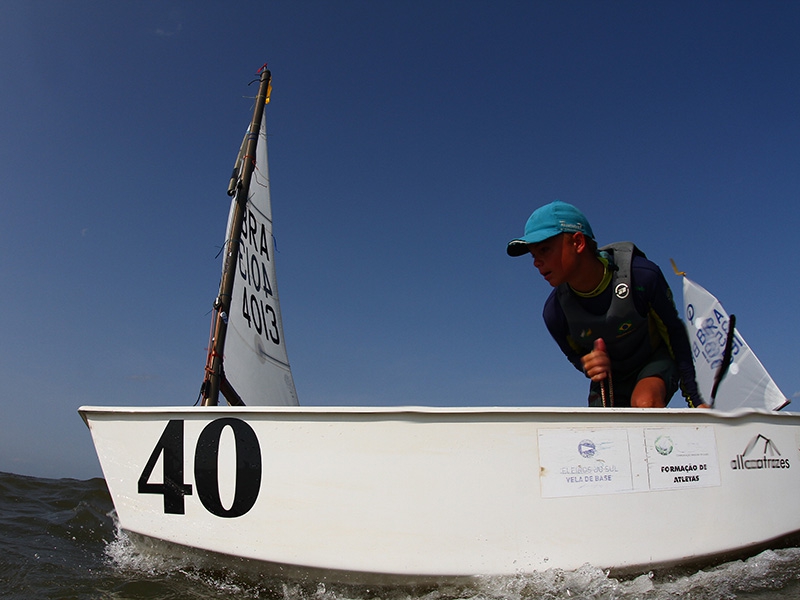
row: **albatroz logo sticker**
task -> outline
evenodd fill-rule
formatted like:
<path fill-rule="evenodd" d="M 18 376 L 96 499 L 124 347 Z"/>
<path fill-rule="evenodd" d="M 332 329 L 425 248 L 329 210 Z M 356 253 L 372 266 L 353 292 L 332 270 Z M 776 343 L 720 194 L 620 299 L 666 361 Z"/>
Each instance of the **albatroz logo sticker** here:
<path fill-rule="evenodd" d="M 730 463 L 732 470 L 791 469 L 789 458 L 783 458 L 775 443 L 770 439 L 758 433 L 748 444 L 742 454 L 737 455 Z"/>

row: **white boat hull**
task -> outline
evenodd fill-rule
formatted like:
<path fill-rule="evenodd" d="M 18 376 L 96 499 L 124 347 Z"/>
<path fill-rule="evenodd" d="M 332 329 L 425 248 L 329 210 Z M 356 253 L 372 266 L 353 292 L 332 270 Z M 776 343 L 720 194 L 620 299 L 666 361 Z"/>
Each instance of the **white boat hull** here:
<path fill-rule="evenodd" d="M 388 578 L 424 581 L 486 575 L 510 575 L 556 568 L 571 570 L 586 564 L 620 571 L 651 568 L 710 559 L 755 548 L 800 531 L 796 500 L 800 495 L 800 415 L 749 411 L 727 413 L 699 410 L 468 408 L 317 408 L 313 407 L 117 408 L 84 407 L 79 410 L 89 427 L 122 528 L 136 534 L 221 554 L 262 562 L 296 575 L 306 570 L 336 580 L 371 582 Z"/>

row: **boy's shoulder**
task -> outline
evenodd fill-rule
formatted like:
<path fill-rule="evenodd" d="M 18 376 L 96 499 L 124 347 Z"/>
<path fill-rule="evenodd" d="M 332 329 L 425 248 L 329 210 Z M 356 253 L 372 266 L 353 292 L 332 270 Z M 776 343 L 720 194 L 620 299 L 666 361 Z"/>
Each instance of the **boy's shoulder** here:
<path fill-rule="evenodd" d="M 659 266 L 655 263 L 642 255 L 637 255 L 633 257 L 631 265 L 631 274 L 634 290 L 640 293 L 645 292 L 646 295 L 667 293 L 669 286 Z"/>

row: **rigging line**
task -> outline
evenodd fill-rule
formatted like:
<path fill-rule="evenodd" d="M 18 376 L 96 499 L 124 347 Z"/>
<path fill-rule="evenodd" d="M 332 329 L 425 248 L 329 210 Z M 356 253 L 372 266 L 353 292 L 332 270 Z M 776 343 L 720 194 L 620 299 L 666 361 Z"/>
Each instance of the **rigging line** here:
<path fill-rule="evenodd" d="M 230 242 L 230 240 L 226 240 L 223 245 L 219 247 L 218 251 L 214 258 L 215 258 L 216 261 L 225 250 L 226 252 L 226 248 Z"/>
<path fill-rule="evenodd" d="M 215 352 L 213 343 L 215 326 L 218 314 L 219 309 L 216 305 L 213 309 L 215 313 L 213 318 L 211 319 L 211 323 L 209 335 L 209 340 L 208 345 L 206 349 L 207 353 L 207 359 L 205 367 L 206 374 L 209 372 L 209 364 L 211 359 Z"/>
<path fill-rule="evenodd" d="M 233 240 L 230 238 L 225 240 L 224 244 L 220 247 L 216 255 L 215 254 L 215 259 L 219 258 L 223 251 L 225 251 L 228 246 L 233 243 Z"/>
<path fill-rule="evenodd" d="M 609 372 L 608 375 L 608 383 L 609 395 L 612 409 L 615 405 L 614 395 L 613 382 L 611 372 Z"/>

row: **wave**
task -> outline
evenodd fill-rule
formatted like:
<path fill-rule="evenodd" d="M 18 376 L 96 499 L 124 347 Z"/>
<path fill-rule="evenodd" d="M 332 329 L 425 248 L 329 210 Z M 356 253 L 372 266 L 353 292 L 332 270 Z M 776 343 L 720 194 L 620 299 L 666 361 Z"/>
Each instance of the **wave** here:
<path fill-rule="evenodd" d="M 45 479 L 0 473 L 0 587 L 3 598 L 103 598 L 124 599 L 147 598 L 179 599 L 252 598 L 284 600 L 526 600 L 550 599 L 625 600 L 729 599 L 768 600 L 800 596 L 800 548 L 769 550 L 746 560 L 730 562 L 702 570 L 677 570 L 643 573 L 631 578 L 616 578 L 588 564 L 575 571 L 552 570 L 510 577 L 484 577 L 465 585 L 427 587 L 334 585 L 316 580 L 299 581 L 267 577 L 240 563 L 221 561 L 219 557 L 132 536 L 119 529 L 104 480 Z"/>

